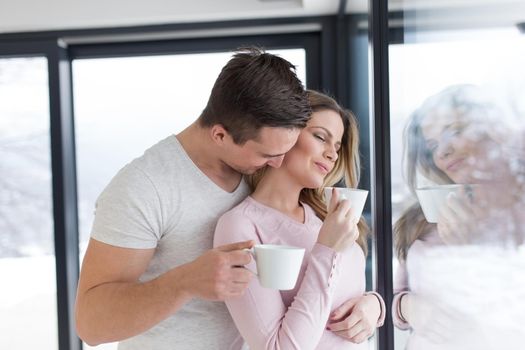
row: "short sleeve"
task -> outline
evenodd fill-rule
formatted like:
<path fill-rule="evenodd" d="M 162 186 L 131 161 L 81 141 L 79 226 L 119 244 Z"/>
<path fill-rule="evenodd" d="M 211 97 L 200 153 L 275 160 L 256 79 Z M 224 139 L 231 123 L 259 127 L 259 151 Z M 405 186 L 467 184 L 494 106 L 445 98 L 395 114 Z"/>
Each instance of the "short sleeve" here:
<path fill-rule="evenodd" d="M 151 179 L 141 170 L 131 165 L 127 165 L 114 177 L 98 198 L 95 207 L 95 215 L 91 237 L 104 243 L 125 248 L 146 249 L 155 248 L 161 236 L 162 230 L 162 213 L 158 193 Z"/>

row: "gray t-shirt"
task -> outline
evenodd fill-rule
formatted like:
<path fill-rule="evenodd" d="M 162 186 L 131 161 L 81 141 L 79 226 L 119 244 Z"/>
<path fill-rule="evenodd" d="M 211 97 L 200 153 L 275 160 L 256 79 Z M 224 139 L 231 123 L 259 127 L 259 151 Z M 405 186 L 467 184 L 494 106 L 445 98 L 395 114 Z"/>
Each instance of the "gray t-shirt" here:
<path fill-rule="evenodd" d="M 247 185 L 243 182 L 231 193 L 224 191 L 208 178 L 191 160 L 176 137 L 172 135 L 147 150 L 144 155 L 134 160 L 119 171 L 97 200 L 94 224 L 91 236 L 96 240 L 119 247 L 144 249 L 155 248 L 155 253 L 145 273 L 140 277 L 140 281 L 148 281 L 179 265 L 190 262 L 212 247 L 214 228 L 219 217 L 246 197 L 248 193 Z M 139 350 L 152 349 L 229 349 L 234 339 L 240 340 L 235 326 L 224 303 L 194 299 L 185 305 L 175 314 L 144 333 L 121 342 L 118 348 Z"/>

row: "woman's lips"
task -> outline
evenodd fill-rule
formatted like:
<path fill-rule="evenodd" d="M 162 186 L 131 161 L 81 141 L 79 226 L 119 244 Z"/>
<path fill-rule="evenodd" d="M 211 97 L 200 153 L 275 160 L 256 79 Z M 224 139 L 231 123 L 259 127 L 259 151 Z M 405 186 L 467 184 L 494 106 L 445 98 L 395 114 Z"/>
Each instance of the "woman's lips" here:
<path fill-rule="evenodd" d="M 329 170 L 327 166 L 322 163 L 316 162 L 315 161 L 316 166 L 320 169 L 321 169 L 322 172 L 326 174 L 327 172 L 328 174 Z"/>
<path fill-rule="evenodd" d="M 447 171 L 455 171 L 457 170 L 463 165 L 465 158 L 461 158 L 454 160 L 449 163 L 448 163 L 446 167 Z"/>

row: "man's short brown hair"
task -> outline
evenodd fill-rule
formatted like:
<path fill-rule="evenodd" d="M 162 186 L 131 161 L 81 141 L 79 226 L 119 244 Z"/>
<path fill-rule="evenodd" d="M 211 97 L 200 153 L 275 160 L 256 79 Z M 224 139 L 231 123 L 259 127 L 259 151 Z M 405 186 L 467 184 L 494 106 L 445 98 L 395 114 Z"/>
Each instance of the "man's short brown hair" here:
<path fill-rule="evenodd" d="M 305 126 L 311 114 L 306 92 L 301 82 L 296 75 L 295 66 L 283 58 L 265 52 L 259 48 L 252 47 L 239 49 L 223 68 L 213 87 L 209 100 L 199 119 L 201 126 L 208 127 L 218 124 L 223 126 L 232 137 L 235 143 L 242 144 L 248 140 L 257 138 L 260 128 L 267 127 L 301 128 Z"/>

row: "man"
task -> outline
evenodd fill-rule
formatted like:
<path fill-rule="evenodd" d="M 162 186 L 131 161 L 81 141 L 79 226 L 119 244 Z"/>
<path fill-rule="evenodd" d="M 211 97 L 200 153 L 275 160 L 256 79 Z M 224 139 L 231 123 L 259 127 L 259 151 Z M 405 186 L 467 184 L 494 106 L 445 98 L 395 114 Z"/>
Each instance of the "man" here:
<path fill-rule="evenodd" d="M 222 70 L 212 90 L 207 106 L 197 120 L 179 134 L 164 139 L 122 169 L 98 198 L 91 238 L 82 266 L 76 304 L 76 316 L 78 335 L 89 344 L 120 341 L 119 349 L 222 349 L 235 338 L 237 331 L 222 300 L 243 294 L 252 274 L 241 266 L 250 262 L 250 255 L 242 250 L 253 245 L 252 240 L 212 249 L 212 239 L 216 221 L 220 215 L 241 201 L 249 193 L 241 174 L 249 174 L 264 166 L 279 167 L 285 154 L 296 142 L 300 129 L 304 127 L 311 113 L 306 94 L 291 64 L 282 58 L 252 48 L 237 52 Z"/>

